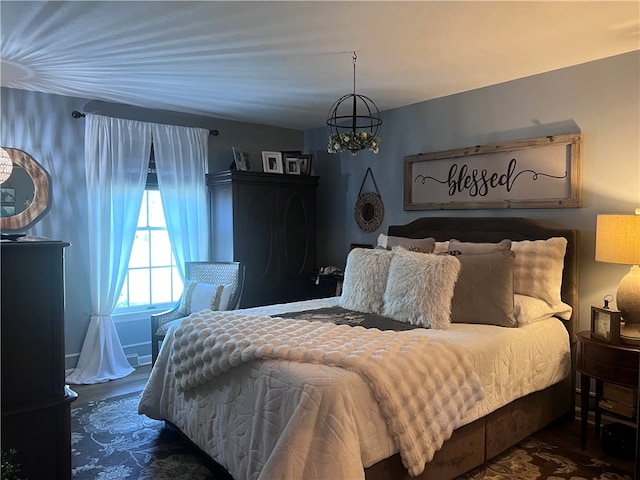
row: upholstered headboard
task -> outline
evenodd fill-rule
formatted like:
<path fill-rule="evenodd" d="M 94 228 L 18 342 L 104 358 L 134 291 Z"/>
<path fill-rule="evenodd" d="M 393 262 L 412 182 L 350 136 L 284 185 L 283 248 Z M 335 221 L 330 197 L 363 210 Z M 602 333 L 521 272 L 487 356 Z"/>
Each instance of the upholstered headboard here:
<path fill-rule="evenodd" d="M 573 341 L 579 322 L 578 267 L 578 231 L 564 228 L 545 225 L 536 220 L 514 217 L 422 217 L 406 225 L 393 225 L 388 227 L 388 235 L 411 238 L 423 238 L 432 237 L 439 241 L 447 241 L 454 238 L 461 241 L 474 242 L 498 242 L 507 238 L 515 241 L 526 240 L 542 240 L 554 237 L 563 237 L 567 239 L 567 248 L 564 261 L 563 278 L 561 293 L 562 300 L 573 307 L 573 313 L 571 319 L 565 323 Z"/>

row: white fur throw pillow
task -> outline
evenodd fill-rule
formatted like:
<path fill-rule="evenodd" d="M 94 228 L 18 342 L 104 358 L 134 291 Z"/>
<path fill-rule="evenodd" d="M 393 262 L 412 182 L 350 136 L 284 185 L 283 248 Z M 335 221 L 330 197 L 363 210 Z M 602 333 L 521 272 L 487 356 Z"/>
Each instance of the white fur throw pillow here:
<path fill-rule="evenodd" d="M 384 295 L 384 314 L 398 321 L 424 327 L 438 329 L 446 329 L 450 324 L 451 301 L 453 296 L 455 284 L 460 270 L 460 262 L 454 256 L 416 253 L 396 248 L 390 266 L 386 289 Z"/>
<path fill-rule="evenodd" d="M 564 265 L 564 258 L 568 241 L 562 237 L 554 237 L 546 240 L 527 241 L 513 241 L 511 248 L 516 254 L 514 269 L 514 293 L 541 299 L 553 307 L 562 304 L 561 295 L 562 276 Z"/>
<path fill-rule="evenodd" d="M 347 309 L 368 313 L 382 313 L 383 298 L 386 286 L 390 263 L 395 252 L 383 249 L 374 249 L 354 248 L 348 255 L 345 271 L 342 294 L 339 301 L 339 305 Z"/>

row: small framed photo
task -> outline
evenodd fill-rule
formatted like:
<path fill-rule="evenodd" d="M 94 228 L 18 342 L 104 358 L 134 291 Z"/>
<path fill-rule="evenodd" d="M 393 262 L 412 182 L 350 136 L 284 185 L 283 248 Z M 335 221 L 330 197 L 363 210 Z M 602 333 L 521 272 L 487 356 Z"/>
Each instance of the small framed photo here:
<path fill-rule="evenodd" d="M 284 161 L 285 163 L 285 169 L 287 174 L 300 175 L 301 172 L 300 167 L 300 162 L 299 158 L 293 157 L 286 157 Z"/>
<path fill-rule="evenodd" d="M 240 171 L 251 171 L 251 166 L 249 158 L 249 154 L 236 147 L 232 147 L 236 169 Z"/>
<path fill-rule="evenodd" d="M 613 310 L 607 308 L 591 306 L 591 336 L 605 342 L 616 344 L 620 343 L 621 315 L 621 311 Z"/>
<path fill-rule="evenodd" d="M 310 175 L 311 171 L 312 159 L 312 155 L 310 154 L 302 154 L 304 155 L 299 155 L 298 157 L 300 164 L 300 173 L 303 175 Z"/>
<path fill-rule="evenodd" d="M 264 172 L 271 173 L 284 173 L 283 165 L 282 160 L 282 152 L 264 151 L 262 153 L 263 164 L 263 168 Z"/>

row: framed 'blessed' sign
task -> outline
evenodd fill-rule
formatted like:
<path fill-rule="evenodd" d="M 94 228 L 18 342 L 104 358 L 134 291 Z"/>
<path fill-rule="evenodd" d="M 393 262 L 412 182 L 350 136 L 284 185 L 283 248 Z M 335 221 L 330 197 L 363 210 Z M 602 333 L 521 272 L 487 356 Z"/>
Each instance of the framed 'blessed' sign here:
<path fill-rule="evenodd" d="M 567 134 L 518 141 L 509 143 L 471 147 L 455 150 L 404 156 L 404 210 L 480 209 L 515 208 L 564 208 L 581 206 L 581 150 L 582 138 L 580 134 Z"/>

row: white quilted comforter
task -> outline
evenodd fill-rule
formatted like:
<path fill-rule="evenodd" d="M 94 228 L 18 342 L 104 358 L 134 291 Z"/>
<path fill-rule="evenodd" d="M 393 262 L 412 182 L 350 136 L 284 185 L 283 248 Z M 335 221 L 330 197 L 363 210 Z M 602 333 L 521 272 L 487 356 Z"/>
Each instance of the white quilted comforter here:
<path fill-rule="evenodd" d="M 139 411 L 153 418 L 169 420 L 177 426 L 199 447 L 229 471 L 236 480 L 277 478 L 284 479 L 364 479 L 364 469 L 399 451 L 387 420 L 367 378 L 352 370 L 314 363 L 265 358 L 240 364 L 199 385 L 184 389 L 176 374 L 178 367 L 171 359 L 176 331 L 174 327 L 168 333 L 140 402 Z M 570 355 L 566 331 L 559 321 L 551 319 L 514 329 L 483 325 L 453 325 L 447 331 L 421 330 L 434 344 L 443 345 L 442 339 L 456 345 L 453 350 L 462 351 L 480 377 L 486 395 L 465 414 L 461 424 L 467 424 L 519 397 L 547 387 L 565 378 L 570 372 Z M 243 314 L 262 315 L 298 311 L 335 305 L 335 298 L 242 310 Z M 422 395 L 413 394 L 399 401 L 408 404 L 422 401 Z M 407 364 L 398 376 L 405 376 L 409 370 L 422 367 Z M 420 444 L 430 443 L 426 434 L 420 433 Z M 421 364 L 434 362 L 422 360 Z"/>
<path fill-rule="evenodd" d="M 444 339 L 432 339 L 421 329 L 397 332 L 325 323 L 247 315 L 240 312 L 224 313 L 205 310 L 191 315 L 177 328 L 174 339 L 172 361 L 175 366 L 175 374 L 182 389 L 188 390 L 200 385 L 241 364 L 261 359 L 278 359 L 340 367 L 358 373 L 371 388 L 389 427 L 405 466 L 412 475 L 420 475 L 426 464 L 460 424 L 465 414 L 483 395 L 480 380 L 460 351 Z M 335 416 L 348 416 L 350 411 L 345 409 L 331 412 Z M 425 437 L 431 441 L 419 441 Z"/>

